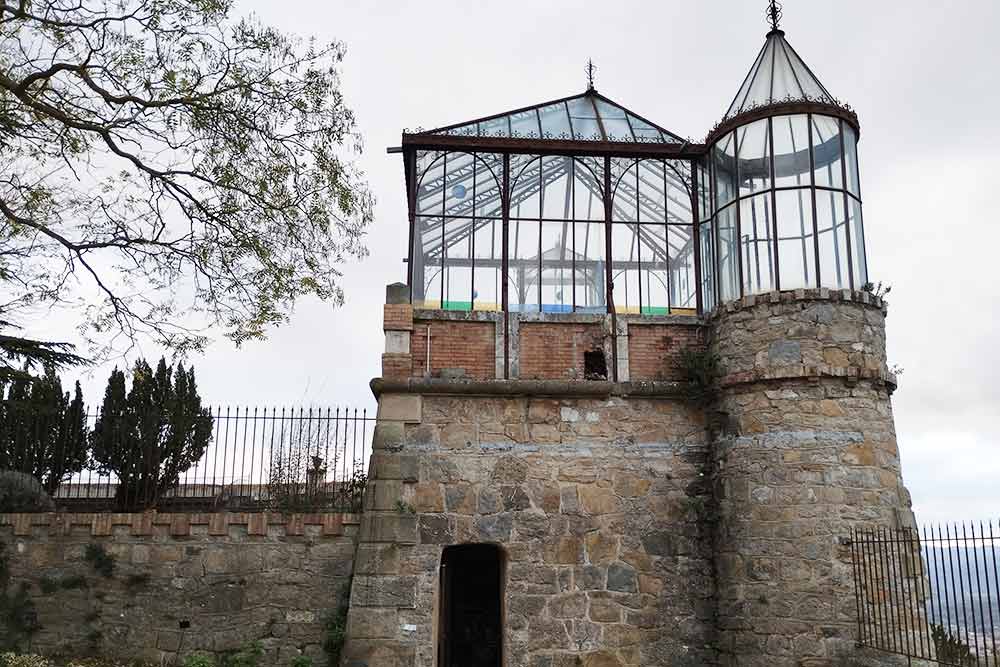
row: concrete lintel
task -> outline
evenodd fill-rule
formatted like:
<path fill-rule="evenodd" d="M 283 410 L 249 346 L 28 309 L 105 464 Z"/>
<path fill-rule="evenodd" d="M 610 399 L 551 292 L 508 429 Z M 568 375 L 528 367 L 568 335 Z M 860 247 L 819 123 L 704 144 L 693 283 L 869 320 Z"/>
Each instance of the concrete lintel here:
<path fill-rule="evenodd" d="M 619 397 L 641 397 L 683 399 L 689 394 L 686 383 L 654 381 L 642 382 L 621 382 L 574 380 L 449 380 L 438 378 L 413 378 L 396 380 L 377 378 L 369 383 L 375 397 L 409 394 L 413 395 L 430 394 L 496 396 L 592 397 L 596 398 Z"/>
<path fill-rule="evenodd" d="M 394 283 L 386 286 L 386 304 L 405 304 L 410 302 L 410 293 L 409 286 L 403 283 Z"/>

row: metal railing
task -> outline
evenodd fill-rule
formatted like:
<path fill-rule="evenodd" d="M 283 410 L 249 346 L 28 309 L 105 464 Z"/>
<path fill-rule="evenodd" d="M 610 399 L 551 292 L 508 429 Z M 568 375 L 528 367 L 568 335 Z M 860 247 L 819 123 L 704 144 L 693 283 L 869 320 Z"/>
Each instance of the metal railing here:
<path fill-rule="evenodd" d="M 364 410 L 340 408 L 210 408 L 194 414 L 170 413 L 104 415 L 97 413 L 47 415 L 29 412 L 0 402 L 0 512 L 27 511 L 136 511 L 152 509 L 167 511 L 359 511 L 367 473 L 367 461 L 375 419 Z"/>
<path fill-rule="evenodd" d="M 883 652 L 955 666 L 1000 666 L 1000 564 L 998 560 L 1000 525 L 995 532 L 992 523 L 969 523 L 913 529 L 876 529 L 855 531 L 851 539 L 858 620 L 858 640 L 861 645 Z"/>

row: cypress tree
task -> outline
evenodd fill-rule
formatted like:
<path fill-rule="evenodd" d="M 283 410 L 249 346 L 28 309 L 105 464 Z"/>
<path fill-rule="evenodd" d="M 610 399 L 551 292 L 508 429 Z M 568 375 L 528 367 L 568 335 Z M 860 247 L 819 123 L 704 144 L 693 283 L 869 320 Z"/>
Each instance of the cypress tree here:
<path fill-rule="evenodd" d="M 0 469 L 22 472 L 35 476 L 49 494 L 54 494 L 60 484 L 73 474 L 81 471 L 87 463 L 87 436 L 86 415 L 79 381 L 75 384 L 73 396 L 63 392 L 61 380 L 52 365 L 46 365 L 41 376 L 31 377 L 25 374 L 9 379 L 0 389 L 0 445 Z"/>
<path fill-rule="evenodd" d="M 203 456 L 211 436 L 213 420 L 208 409 L 203 408 L 197 390 L 193 369 L 185 370 L 181 363 L 175 370 L 161 358 L 155 372 L 144 359 L 137 361 L 132 371 L 132 387 L 126 392 L 126 375 L 116 368 L 109 379 L 101 412 L 91 437 L 93 459 L 102 473 L 115 475 L 119 481 L 115 504 L 121 509 L 140 509 L 152 506 L 163 494 L 176 485 L 181 475 Z"/>

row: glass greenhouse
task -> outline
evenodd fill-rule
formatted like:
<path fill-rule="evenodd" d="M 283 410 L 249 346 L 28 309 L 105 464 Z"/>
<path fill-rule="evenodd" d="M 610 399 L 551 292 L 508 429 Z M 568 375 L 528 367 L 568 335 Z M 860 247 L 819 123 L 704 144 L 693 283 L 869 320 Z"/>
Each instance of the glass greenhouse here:
<path fill-rule="evenodd" d="M 857 153 L 859 130 L 856 114 L 833 98 L 785 39 L 784 32 L 774 28 L 724 118 L 703 144 L 691 143 L 598 93 L 592 86 L 582 94 L 439 129 L 403 135 L 410 223 L 409 283 L 413 305 L 429 309 L 523 313 L 604 313 L 652 316 L 707 313 L 717 305 L 755 293 L 817 287 L 860 289 L 867 281 Z"/>

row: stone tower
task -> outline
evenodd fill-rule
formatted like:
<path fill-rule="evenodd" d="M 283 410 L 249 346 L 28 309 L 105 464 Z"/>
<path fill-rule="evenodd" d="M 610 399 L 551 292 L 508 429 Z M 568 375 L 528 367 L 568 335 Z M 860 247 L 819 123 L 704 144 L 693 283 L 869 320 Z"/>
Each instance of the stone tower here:
<path fill-rule="evenodd" d="M 884 303 L 869 289 L 861 212 L 857 116 L 831 96 L 787 42 L 773 13 L 772 31 L 731 107 L 703 144 L 692 144 L 588 87 L 582 94 L 401 138 L 410 219 L 407 282 L 387 287 L 382 377 L 372 380 L 379 411 L 352 589 L 343 665 L 445 667 L 614 667 L 660 665 L 832 665 L 854 654 L 855 600 L 848 542 L 853 527 L 911 525 L 908 496 L 902 484 L 889 397 L 896 384 L 885 363 Z"/>

